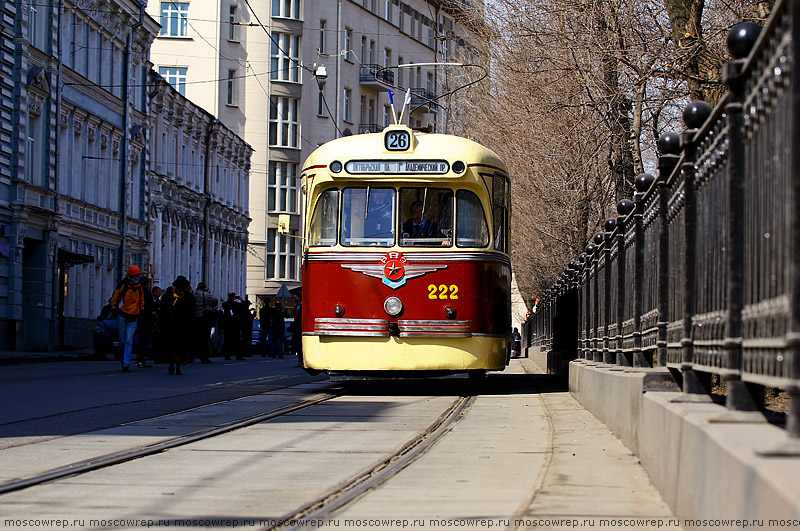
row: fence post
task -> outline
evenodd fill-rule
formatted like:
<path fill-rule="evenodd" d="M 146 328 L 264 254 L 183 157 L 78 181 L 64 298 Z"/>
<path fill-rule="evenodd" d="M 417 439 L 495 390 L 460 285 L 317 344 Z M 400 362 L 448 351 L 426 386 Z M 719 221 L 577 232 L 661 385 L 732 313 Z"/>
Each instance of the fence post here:
<path fill-rule="evenodd" d="M 735 411 L 757 411 L 758 407 L 746 384 L 742 379 L 742 311 L 744 304 L 744 257 L 745 253 L 744 208 L 744 150 L 743 133 L 744 125 L 743 104 L 745 97 L 744 78 L 741 71 L 761 29 L 756 23 L 744 23 L 736 26 L 729 32 L 727 44 L 734 59 L 726 64 L 723 71 L 723 82 L 729 87 L 729 99 L 725 107 L 728 123 L 729 147 L 727 181 L 728 210 L 727 259 L 727 315 L 724 345 L 726 365 L 721 373 L 727 389 L 726 408 Z M 758 412 L 758 420 L 763 421 L 763 416 Z"/>
<path fill-rule="evenodd" d="M 599 291 L 597 278 L 598 252 L 598 247 L 593 243 L 589 243 L 586 248 L 589 259 L 588 276 L 590 284 L 589 291 L 591 300 L 590 305 L 591 323 L 590 330 L 591 360 L 597 362 L 602 362 L 602 350 L 599 344 L 599 339 L 600 327 L 598 295 Z"/>
<path fill-rule="evenodd" d="M 659 238 L 658 261 L 659 274 L 658 283 L 658 314 L 657 365 L 663 367 L 667 366 L 667 328 L 669 320 L 669 231 L 668 215 L 669 195 L 668 180 L 678 165 L 680 158 L 679 154 L 682 148 L 681 137 L 673 133 L 663 133 L 657 143 L 659 150 L 662 154 L 659 158 L 658 166 L 659 170 L 658 184 L 659 190 Z"/>

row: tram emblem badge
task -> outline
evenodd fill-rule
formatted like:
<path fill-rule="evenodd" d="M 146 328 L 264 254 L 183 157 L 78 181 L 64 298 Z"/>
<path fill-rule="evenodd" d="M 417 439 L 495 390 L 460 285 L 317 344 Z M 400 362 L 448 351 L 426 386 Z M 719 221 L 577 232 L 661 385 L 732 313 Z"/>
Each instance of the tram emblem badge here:
<path fill-rule="evenodd" d="M 407 280 L 422 276 L 448 267 L 447 265 L 439 264 L 413 265 L 408 260 L 401 252 L 391 251 L 386 253 L 381 259 L 378 264 L 373 265 L 351 264 L 342 264 L 342 268 L 348 269 L 375 278 L 381 278 L 384 284 L 393 289 L 397 289 L 406 284 Z"/>

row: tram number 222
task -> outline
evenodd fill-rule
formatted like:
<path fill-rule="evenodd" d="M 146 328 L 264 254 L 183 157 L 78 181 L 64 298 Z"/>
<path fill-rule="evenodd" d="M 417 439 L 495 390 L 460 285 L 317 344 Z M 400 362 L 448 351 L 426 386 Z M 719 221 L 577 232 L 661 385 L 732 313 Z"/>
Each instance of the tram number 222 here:
<path fill-rule="evenodd" d="M 430 284 L 427 288 L 429 292 L 428 297 L 430 299 L 458 299 L 458 285 L 452 285 L 448 286 L 443 284 L 439 285 Z"/>

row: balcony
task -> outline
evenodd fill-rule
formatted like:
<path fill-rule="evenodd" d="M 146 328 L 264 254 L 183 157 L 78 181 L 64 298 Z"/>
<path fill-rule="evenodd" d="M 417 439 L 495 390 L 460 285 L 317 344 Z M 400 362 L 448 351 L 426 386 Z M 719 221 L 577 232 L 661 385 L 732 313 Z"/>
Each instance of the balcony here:
<path fill-rule="evenodd" d="M 360 67 L 360 82 L 362 85 L 366 85 L 378 87 L 382 87 L 385 85 L 394 85 L 394 71 L 389 69 L 385 70 L 381 70 L 382 66 L 375 64 L 365 64 Z"/>
<path fill-rule="evenodd" d="M 428 89 L 422 88 L 411 88 L 411 107 L 417 107 L 422 106 L 427 108 L 431 112 L 435 112 L 440 106 L 434 101 L 430 101 L 436 99 L 437 95 Z"/>
<path fill-rule="evenodd" d="M 359 124 L 359 131 L 358 129 L 359 134 L 372 133 L 379 133 L 383 130 L 383 126 L 376 124 L 365 124 L 361 123 L 363 124 Z"/>

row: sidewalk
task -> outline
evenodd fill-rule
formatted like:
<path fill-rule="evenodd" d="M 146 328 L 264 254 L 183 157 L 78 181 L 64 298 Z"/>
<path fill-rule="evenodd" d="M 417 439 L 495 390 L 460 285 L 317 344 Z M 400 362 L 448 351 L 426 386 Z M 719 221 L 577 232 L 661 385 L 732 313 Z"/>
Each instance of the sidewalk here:
<path fill-rule="evenodd" d="M 48 352 L 6 351 L 0 351 L 0 366 L 27 363 L 38 363 L 64 361 L 97 361 L 101 359 L 96 357 L 92 349 L 78 349 L 76 350 L 61 350 Z"/>

